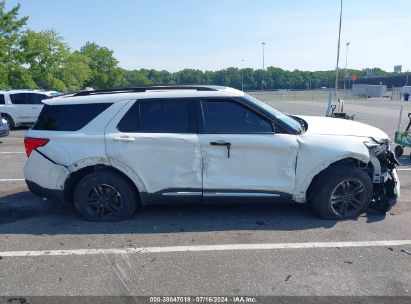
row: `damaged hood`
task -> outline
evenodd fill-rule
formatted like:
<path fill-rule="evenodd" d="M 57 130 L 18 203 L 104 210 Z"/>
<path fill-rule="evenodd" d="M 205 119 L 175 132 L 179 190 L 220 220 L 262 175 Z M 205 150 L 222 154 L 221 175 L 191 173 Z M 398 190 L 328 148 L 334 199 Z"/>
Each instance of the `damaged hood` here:
<path fill-rule="evenodd" d="M 298 115 L 297 117 L 300 117 L 308 123 L 308 129 L 306 133 L 307 134 L 330 135 L 347 136 L 370 137 L 379 142 L 388 140 L 389 138 L 387 134 L 381 130 L 375 127 L 355 121 L 338 118 L 323 117 L 311 116 L 302 116 Z"/>

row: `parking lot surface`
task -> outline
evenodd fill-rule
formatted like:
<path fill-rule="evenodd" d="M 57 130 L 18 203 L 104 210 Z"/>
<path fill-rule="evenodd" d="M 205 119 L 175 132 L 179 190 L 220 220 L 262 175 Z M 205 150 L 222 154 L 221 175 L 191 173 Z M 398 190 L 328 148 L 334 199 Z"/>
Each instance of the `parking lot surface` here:
<path fill-rule="evenodd" d="M 411 163 L 408 149 L 400 161 L 401 199 L 395 207 L 384 216 L 369 212 L 354 220 L 338 221 L 318 219 L 307 207 L 287 204 L 269 205 L 209 206 L 159 206 L 147 208 L 130 220 L 117 223 L 89 223 L 80 219 L 73 207 L 38 198 L 29 193 L 24 183 L 22 170 L 26 158 L 23 145 L 24 129 L 13 130 L 9 136 L 0 140 L 0 295 L 9 295 L 187 295 L 278 295 L 411 296 Z M 386 100 L 366 101 L 345 102 L 346 111 L 356 115 L 354 119 L 381 128 L 392 137 L 397 127 L 400 103 Z M 324 115 L 326 103 L 314 101 L 270 101 L 269 93 L 256 93 L 255 96 L 283 111 L 293 114 Z"/>

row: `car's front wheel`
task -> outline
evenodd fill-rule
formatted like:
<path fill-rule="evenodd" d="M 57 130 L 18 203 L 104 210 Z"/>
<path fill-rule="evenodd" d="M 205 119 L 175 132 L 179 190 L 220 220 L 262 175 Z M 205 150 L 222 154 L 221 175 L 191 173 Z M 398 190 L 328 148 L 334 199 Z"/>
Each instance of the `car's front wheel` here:
<path fill-rule="evenodd" d="M 128 180 L 116 172 L 108 170 L 97 170 L 87 175 L 81 179 L 76 188 L 74 194 L 74 203 L 78 211 L 83 218 L 89 221 L 118 221 L 130 218 L 135 214 L 137 199 L 135 190 Z"/>
<path fill-rule="evenodd" d="M 357 217 L 366 210 L 370 203 L 372 198 L 373 188 L 372 182 L 368 174 L 358 167 L 350 166 L 339 166 L 328 170 L 321 182 L 321 187 L 314 196 L 311 202 L 313 210 L 321 217 L 327 219 L 341 219 Z"/>

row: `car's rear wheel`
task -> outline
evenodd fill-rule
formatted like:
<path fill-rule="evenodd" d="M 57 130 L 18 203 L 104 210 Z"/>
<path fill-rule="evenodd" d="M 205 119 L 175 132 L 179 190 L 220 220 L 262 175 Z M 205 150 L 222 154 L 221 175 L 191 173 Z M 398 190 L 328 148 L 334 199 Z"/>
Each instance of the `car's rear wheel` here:
<path fill-rule="evenodd" d="M 83 218 L 88 221 L 120 221 L 130 218 L 134 215 L 136 208 L 136 191 L 127 179 L 114 171 L 106 170 L 97 170 L 87 175 L 81 179 L 76 188 L 74 194 L 74 203 L 78 211 Z"/>
<path fill-rule="evenodd" d="M 7 114 L 3 114 L 1 115 L 3 119 L 5 119 L 8 124 L 10 129 L 13 129 L 15 126 L 15 124 L 12 118 Z"/>
<path fill-rule="evenodd" d="M 313 210 L 321 217 L 327 219 L 341 219 L 357 217 L 366 210 L 372 199 L 373 187 L 372 182 L 368 174 L 361 169 L 353 166 L 343 166 L 332 168 L 328 170 L 321 182 L 321 187 L 313 197 L 311 202 Z"/>

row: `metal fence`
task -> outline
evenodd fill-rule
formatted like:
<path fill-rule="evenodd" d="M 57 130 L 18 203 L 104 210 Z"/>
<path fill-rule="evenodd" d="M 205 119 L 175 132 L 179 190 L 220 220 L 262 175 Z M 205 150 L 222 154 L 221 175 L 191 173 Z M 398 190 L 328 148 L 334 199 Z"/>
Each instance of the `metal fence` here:
<path fill-rule="evenodd" d="M 250 91 L 246 92 L 249 93 L 257 98 L 264 100 L 280 101 L 282 100 L 286 101 L 309 100 L 328 100 L 329 93 L 329 89 L 318 89 L 316 90 L 281 90 L 259 91 Z M 376 99 L 396 100 L 398 101 L 402 99 L 401 88 L 388 88 L 383 96 Z M 338 97 L 348 100 L 366 100 L 368 97 L 353 95 L 351 89 L 346 90 L 342 89 L 338 91 Z M 372 100 L 377 98 L 373 97 Z"/>

